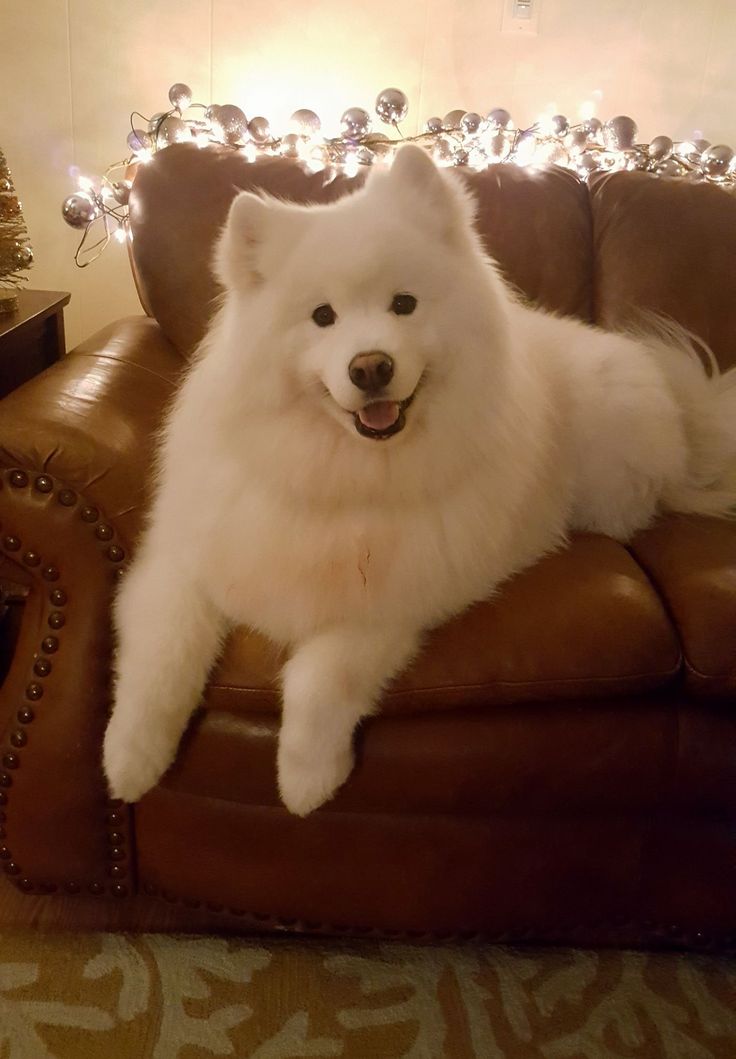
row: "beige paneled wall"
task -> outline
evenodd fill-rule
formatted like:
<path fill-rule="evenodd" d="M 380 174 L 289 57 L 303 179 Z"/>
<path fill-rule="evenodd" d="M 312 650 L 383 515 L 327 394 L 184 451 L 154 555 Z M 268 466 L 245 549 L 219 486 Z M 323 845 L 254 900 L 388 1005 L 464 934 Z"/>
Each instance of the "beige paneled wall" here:
<path fill-rule="evenodd" d="M 555 109 L 577 118 L 579 105 L 593 100 L 601 117 L 630 112 L 646 139 L 660 132 L 685 138 L 699 131 L 715 142 L 736 142 L 736 92 L 733 86 L 733 57 L 736 50 L 736 0 L 541 0 L 540 35 L 516 40 L 500 33 L 503 0 L 374 0 L 370 3 L 335 0 L 0 0 L 0 144 L 8 157 L 23 204 L 36 255 L 32 286 L 73 291 L 67 319 L 71 345 L 120 315 L 140 311 L 123 250 L 115 245 L 91 267 L 81 271 L 72 265 L 77 236 L 62 223 L 59 204 L 74 187 L 72 167 L 93 175 L 124 155 L 129 112 L 137 108 L 147 115 L 165 107 L 168 86 L 179 79 L 191 84 L 197 100 L 240 103 L 249 114 L 266 113 L 277 126 L 298 106 L 312 106 L 333 127 L 346 105 L 371 106 L 377 91 L 392 83 L 404 88 L 413 104 L 407 130 L 431 114 L 459 107 L 484 111 L 495 105 L 506 106 L 520 123 L 529 123 L 542 111 Z"/>

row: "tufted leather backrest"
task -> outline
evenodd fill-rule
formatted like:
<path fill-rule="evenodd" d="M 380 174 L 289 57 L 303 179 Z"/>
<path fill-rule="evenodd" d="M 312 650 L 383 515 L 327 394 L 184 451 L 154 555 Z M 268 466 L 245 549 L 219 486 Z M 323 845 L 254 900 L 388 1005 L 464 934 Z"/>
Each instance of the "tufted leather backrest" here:
<path fill-rule="evenodd" d="M 736 362 L 736 198 L 717 187 L 660 179 L 645 173 L 619 173 L 593 179 L 590 190 L 567 170 L 554 167 L 541 171 L 497 164 L 482 172 L 463 173 L 478 198 L 478 225 L 485 244 L 509 281 L 537 305 L 609 327 L 624 327 L 642 307 L 665 313 L 707 340 L 723 366 Z M 139 167 L 130 200 L 133 263 L 141 301 L 179 351 L 190 356 L 206 329 L 219 290 L 210 268 L 213 245 L 238 189 L 259 190 L 296 202 L 328 203 L 360 186 L 364 177 L 339 177 L 326 184 L 322 173 L 308 174 L 296 162 L 268 157 L 249 163 L 241 152 L 224 147 L 182 144 L 160 151 L 148 165 Z"/>
<path fill-rule="evenodd" d="M 168 338 L 185 354 L 190 354 L 204 333 L 219 289 L 210 271 L 213 244 L 227 215 L 229 205 L 239 189 L 267 191 L 292 202 L 330 203 L 360 185 L 365 177 L 339 177 L 327 184 L 322 173 L 307 173 L 297 163 L 279 158 L 265 158 L 249 163 L 241 152 L 215 146 L 202 149 L 188 144 L 170 146 L 138 169 L 130 202 L 133 260 L 139 292 L 146 311 L 155 316 Z M 531 299 L 550 309 L 590 319 L 592 300 L 592 229 L 587 190 L 572 174 L 558 168 L 534 173 L 511 166 L 495 166 L 485 172 L 466 175 L 479 200 L 478 223 L 486 245 L 510 281 Z"/>

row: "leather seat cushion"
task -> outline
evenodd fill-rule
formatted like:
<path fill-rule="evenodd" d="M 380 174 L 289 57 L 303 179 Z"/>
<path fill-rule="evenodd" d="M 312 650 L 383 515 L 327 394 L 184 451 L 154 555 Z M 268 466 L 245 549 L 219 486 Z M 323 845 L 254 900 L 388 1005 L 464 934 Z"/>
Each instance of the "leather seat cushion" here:
<path fill-rule="evenodd" d="M 682 643 L 687 683 L 693 693 L 704 696 L 722 696 L 733 699 L 736 689 L 736 521 L 679 516 L 666 519 L 635 538 L 631 545 L 632 552 L 646 571 L 666 602 Z"/>
<path fill-rule="evenodd" d="M 544 700 L 634 694 L 663 686 L 675 677 L 681 664 L 678 639 L 663 606 L 650 581 L 624 547 L 609 539 L 594 535 L 580 535 L 567 548 L 545 558 L 507 583 L 493 601 L 477 605 L 428 636 L 422 653 L 388 691 L 381 708 L 390 713 L 409 713 Z M 205 706 L 231 712 L 276 712 L 280 706 L 276 681 L 285 656 L 257 634 L 240 629 L 231 636 L 207 690 Z"/>

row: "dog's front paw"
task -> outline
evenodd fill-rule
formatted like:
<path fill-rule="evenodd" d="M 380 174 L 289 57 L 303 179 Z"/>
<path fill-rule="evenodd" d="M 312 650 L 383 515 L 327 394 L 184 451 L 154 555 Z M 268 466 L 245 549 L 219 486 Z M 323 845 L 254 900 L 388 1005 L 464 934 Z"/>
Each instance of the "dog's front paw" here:
<path fill-rule="evenodd" d="M 131 803 L 137 801 L 158 782 L 173 760 L 175 748 L 165 740 L 154 741 L 141 735 L 139 728 L 133 729 L 118 721 L 114 714 L 105 733 L 103 752 L 103 765 L 111 797 Z"/>
<path fill-rule="evenodd" d="M 278 785 L 282 801 L 290 813 L 304 817 L 330 799 L 351 773 L 354 760 L 351 746 L 327 753 L 323 747 L 292 745 L 282 740 L 279 745 L 278 762 Z"/>

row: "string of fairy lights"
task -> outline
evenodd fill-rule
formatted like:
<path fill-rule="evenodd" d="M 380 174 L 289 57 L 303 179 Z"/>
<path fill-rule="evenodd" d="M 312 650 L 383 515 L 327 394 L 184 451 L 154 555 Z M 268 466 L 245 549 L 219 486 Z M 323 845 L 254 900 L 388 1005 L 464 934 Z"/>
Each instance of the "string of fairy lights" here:
<path fill-rule="evenodd" d="M 409 111 L 408 97 L 398 88 L 383 89 L 375 100 L 375 116 L 392 134 L 375 130 L 372 114 L 358 106 L 343 112 L 338 136 L 325 136 L 320 118 L 313 110 L 299 109 L 292 114 L 287 132 L 275 131 L 265 116 L 248 117 L 239 106 L 193 103 L 191 88 L 178 82 L 168 92 L 170 108 L 147 118 L 136 111 L 131 115 L 126 158 L 110 166 L 99 180 L 79 176 L 77 190 L 65 199 L 61 211 L 67 224 L 84 232 L 75 254 L 76 265 L 84 268 L 101 254 L 112 238 L 123 243 L 129 238 L 128 203 L 136 166 L 149 163 L 156 153 L 178 143 L 191 143 L 202 149 L 217 143 L 239 152 L 251 163 L 265 156 L 282 156 L 312 172 L 322 172 L 327 184 L 339 174 L 352 178 L 372 165 L 388 165 L 398 146 L 409 141 L 424 145 L 438 165 L 482 170 L 493 164 L 513 164 L 524 167 L 564 166 L 586 181 L 593 173 L 636 169 L 663 177 L 718 184 L 728 190 L 736 189 L 736 156 L 730 146 L 701 139 L 677 141 L 660 134 L 647 143 L 639 143 L 636 121 L 622 114 L 603 122 L 594 117 L 574 123 L 561 114 L 541 118 L 528 128 L 517 128 L 507 110 L 497 107 L 484 115 L 457 109 L 428 119 L 419 135 L 404 135 L 400 129 Z"/>

